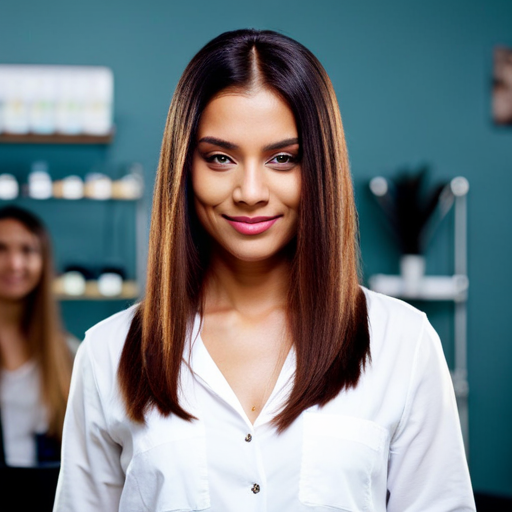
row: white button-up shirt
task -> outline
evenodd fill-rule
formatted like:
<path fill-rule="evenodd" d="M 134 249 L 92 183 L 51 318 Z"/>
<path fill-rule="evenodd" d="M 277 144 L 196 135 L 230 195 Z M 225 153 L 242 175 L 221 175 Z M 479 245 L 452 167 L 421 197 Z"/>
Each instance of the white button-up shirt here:
<path fill-rule="evenodd" d="M 175 416 L 164 417 L 152 408 L 143 426 L 127 419 L 117 380 L 118 363 L 134 309 L 119 313 L 90 329 L 77 355 L 64 431 L 62 466 L 54 511 L 61 512 L 171 512 L 175 511 L 258 512 L 366 511 L 423 512 L 474 511 L 475 507 L 464 452 L 452 383 L 438 336 L 427 321 L 425 315 L 402 302 L 365 290 L 368 301 L 372 357 L 356 388 L 344 391 L 322 408 L 316 406 L 307 410 L 285 431 L 279 435 L 270 421 L 285 401 L 293 383 L 296 359 L 293 349 L 287 357 L 274 390 L 253 426 L 234 393 L 201 341 L 198 317 L 195 322 L 189 352 L 185 353 L 181 378 L 181 399 L 184 408 L 199 419 L 190 423 Z"/>
<path fill-rule="evenodd" d="M 38 363 L 31 359 L 15 370 L 0 370 L 0 406 L 2 418 L 3 440 L 7 466 L 34 466 L 37 462 L 36 435 L 44 433 L 48 430 L 48 417 L 41 390 L 41 373 Z"/>

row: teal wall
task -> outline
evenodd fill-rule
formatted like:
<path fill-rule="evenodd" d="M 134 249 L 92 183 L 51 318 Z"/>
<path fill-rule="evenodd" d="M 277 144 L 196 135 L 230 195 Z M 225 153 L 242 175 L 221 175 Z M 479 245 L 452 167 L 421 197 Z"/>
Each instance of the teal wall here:
<path fill-rule="evenodd" d="M 183 2 L 155 0 L 145 2 L 88 0 L 85 4 L 51 0 L 45 2 L 21 0 L 3 3 L 0 9 L 0 63 L 107 65 L 115 74 L 115 118 L 118 130 L 114 144 L 107 148 L 70 148 L 0 147 L 0 170 L 10 166 L 23 173 L 36 155 L 46 157 L 57 173 L 99 166 L 114 169 L 136 159 L 147 169 L 147 186 L 151 189 L 166 112 L 173 90 L 186 63 L 203 44 L 222 31 L 243 27 L 278 29 L 302 42 L 319 57 L 333 80 L 341 107 L 351 159 L 359 210 L 365 274 L 397 271 L 397 251 L 390 241 L 367 191 L 367 181 L 376 174 L 392 175 L 398 167 L 426 162 L 432 165 L 434 182 L 462 174 L 470 180 L 469 213 L 469 274 L 471 285 L 469 303 L 469 378 L 470 388 L 471 470 L 475 490 L 512 496 L 512 313 L 509 287 L 512 283 L 512 200 L 512 130 L 493 127 L 489 112 L 493 45 L 512 45 L 512 2 L 508 0 L 462 0 L 419 2 L 401 0 L 350 2 L 345 0 L 240 2 L 228 0 Z M 88 305 L 81 303 L 64 305 L 68 326 L 78 334 L 90 323 L 126 305 L 122 303 Z M 446 222 L 428 253 L 428 267 L 431 272 L 451 272 L 450 220 Z M 425 305 L 442 336 L 449 356 L 451 339 L 450 305 Z M 62 239 L 55 237 L 62 252 L 71 238 Z M 106 249 L 96 238 L 97 252 Z M 83 216 L 91 211 L 82 205 Z M 133 269 L 133 259 L 126 264 Z"/>

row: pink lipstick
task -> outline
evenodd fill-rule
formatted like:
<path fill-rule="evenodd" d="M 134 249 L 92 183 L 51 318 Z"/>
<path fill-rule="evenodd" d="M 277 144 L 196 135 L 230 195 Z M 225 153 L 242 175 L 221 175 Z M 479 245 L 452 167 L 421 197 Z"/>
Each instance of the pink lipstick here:
<path fill-rule="evenodd" d="M 235 230 L 244 235 L 255 235 L 260 234 L 266 231 L 278 220 L 280 216 L 270 217 L 259 216 L 257 217 L 243 217 L 245 216 L 229 217 L 225 215 L 223 216 Z"/>

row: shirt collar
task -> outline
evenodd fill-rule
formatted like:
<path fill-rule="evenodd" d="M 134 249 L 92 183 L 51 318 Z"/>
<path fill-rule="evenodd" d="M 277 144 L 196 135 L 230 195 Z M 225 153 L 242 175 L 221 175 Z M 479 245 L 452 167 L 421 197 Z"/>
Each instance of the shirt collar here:
<path fill-rule="evenodd" d="M 204 345 L 200 335 L 201 319 L 198 313 L 195 318 L 191 336 L 184 355 L 190 370 L 200 384 L 206 387 L 235 410 L 251 428 L 255 428 L 271 421 L 282 408 L 288 397 L 293 385 L 293 378 L 296 367 L 296 355 L 293 345 L 291 348 L 284 363 L 274 388 L 260 414 L 252 426 L 236 395 Z"/>

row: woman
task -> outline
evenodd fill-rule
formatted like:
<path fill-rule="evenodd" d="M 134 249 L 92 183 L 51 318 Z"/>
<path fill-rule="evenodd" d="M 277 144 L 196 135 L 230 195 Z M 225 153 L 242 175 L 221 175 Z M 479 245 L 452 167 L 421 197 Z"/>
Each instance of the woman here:
<path fill-rule="evenodd" d="M 0 209 L 0 404 L 5 464 L 9 466 L 33 466 L 39 463 L 60 459 L 60 442 L 71 373 L 72 355 L 62 330 L 52 290 L 53 269 L 49 236 L 41 221 L 28 211 L 14 206 L 7 206 Z"/>
<path fill-rule="evenodd" d="M 244 30 L 222 34 L 205 46 L 186 68 L 172 100 L 164 136 L 153 204 L 147 291 L 144 302 L 91 328 L 78 355 L 65 427 L 63 464 L 57 497 L 56 511 L 247 511 L 366 510 L 423 511 L 474 510 L 452 387 L 439 340 L 422 313 L 396 300 L 360 289 L 357 274 L 357 226 L 347 154 L 339 111 L 331 83 L 317 59 L 299 43 L 271 31 Z"/>

